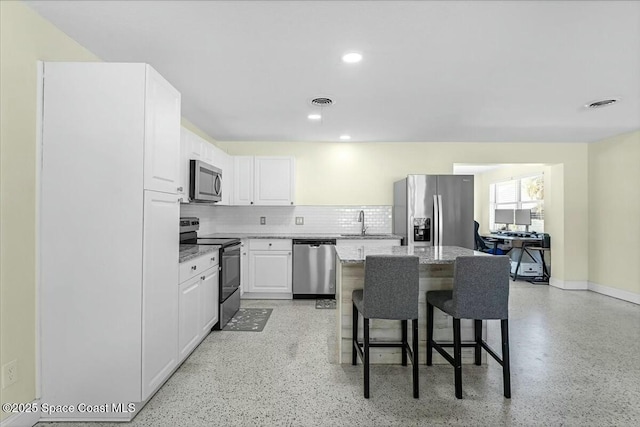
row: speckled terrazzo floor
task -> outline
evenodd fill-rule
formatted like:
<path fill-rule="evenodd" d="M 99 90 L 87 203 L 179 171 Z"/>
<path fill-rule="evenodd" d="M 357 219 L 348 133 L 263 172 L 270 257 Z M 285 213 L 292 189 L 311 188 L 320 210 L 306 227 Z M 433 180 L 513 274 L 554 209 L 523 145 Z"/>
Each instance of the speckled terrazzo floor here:
<path fill-rule="evenodd" d="M 398 366 L 374 366 L 372 371 L 370 400 L 362 398 L 362 367 L 332 364 L 328 349 L 335 332 L 335 310 L 316 310 L 314 300 L 267 301 L 274 310 L 263 333 L 251 334 L 216 331 L 208 337 L 129 425 L 138 426 L 420 426 L 424 425 L 485 426 L 511 425 L 516 426 L 640 426 L 640 306 L 586 291 L 564 291 L 551 287 L 517 282 L 511 286 L 510 327 L 512 362 L 512 400 L 503 399 L 501 369 L 495 362 L 483 367 L 463 366 L 463 401 L 454 398 L 452 367 L 445 365 L 430 367 L 420 365 L 420 400 L 411 398 L 411 369 Z M 37 426 L 120 426 L 124 424 L 41 423 Z M 265 307 L 265 301 L 243 301 L 243 307 Z M 492 336 L 499 337 L 499 321 L 489 329 Z"/>

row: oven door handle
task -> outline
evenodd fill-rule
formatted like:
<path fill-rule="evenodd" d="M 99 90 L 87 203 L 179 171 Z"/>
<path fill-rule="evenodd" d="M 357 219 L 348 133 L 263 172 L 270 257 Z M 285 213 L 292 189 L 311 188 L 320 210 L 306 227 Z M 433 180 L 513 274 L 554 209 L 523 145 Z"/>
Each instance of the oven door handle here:
<path fill-rule="evenodd" d="M 222 247 L 222 252 L 228 253 L 226 252 L 231 252 L 235 251 L 240 252 L 240 247 L 241 247 L 240 243 L 223 248 Z"/>

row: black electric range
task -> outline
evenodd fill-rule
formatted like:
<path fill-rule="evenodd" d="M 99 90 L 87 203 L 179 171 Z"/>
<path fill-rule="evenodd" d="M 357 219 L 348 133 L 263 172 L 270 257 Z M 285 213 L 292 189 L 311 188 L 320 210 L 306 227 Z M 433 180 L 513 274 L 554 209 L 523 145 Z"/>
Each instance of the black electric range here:
<path fill-rule="evenodd" d="M 197 237 L 194 243 L 200 245 L 219 245 L 223 247 L 223 248 L 238 244 L 240 244 L 240 239 L 236 238 L 217 238 Z"/>
<path fill-rule="evenodd" d="M 219 251 L 219 315 L 219 321 L 217 324 L 217 329 L 222 329 L 230 320 L 240 307 L 240 253 L 241 243 L 239 238 L 222 238 L 198 237 L 197 232 L 199 228 L 199 222 L 198 218 L 180 218 L 180 244 L 186 244 L 209 245 L 218 245 L 221 247 Z"/>

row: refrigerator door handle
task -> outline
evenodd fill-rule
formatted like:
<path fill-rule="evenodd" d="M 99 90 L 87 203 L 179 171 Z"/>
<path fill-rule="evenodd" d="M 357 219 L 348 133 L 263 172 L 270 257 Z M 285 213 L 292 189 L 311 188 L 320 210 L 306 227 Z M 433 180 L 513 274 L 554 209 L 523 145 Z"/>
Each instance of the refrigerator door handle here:
<path fill-rule="evenodd" d="M 414 237 L 413 231 L 414 217 L 412 214 L 409 218 L 407 229 L 407 244 L 413 244 L 415 240 Z"/>
<path fill-rule="evenodd" d="M 442 196 L 438 194 L 438 212 L 439 210 L 438 217 L 438 224 L 439 234 L 438 245 L 442 247 L 443 239 L 443 222 L 442 201 Z"/>
<path fill-rule="evenodd" d="M 440 223 L 439 215 L 440 211 L 438 203 L 438 196 L 433 194 L 433 203 L 434 201 L 433 209 L 434 223 L 432 228 L 433 230 L 433 245 L 436 246 L 440 245 L 439 238 L 439 232 L 438 228 Z"/>

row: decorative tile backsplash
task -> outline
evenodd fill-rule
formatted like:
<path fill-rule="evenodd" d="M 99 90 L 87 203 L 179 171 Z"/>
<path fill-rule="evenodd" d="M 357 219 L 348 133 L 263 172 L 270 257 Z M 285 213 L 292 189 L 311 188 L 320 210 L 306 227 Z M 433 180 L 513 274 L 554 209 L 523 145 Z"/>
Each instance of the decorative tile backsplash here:
<path fill-rule="evenodd" d="M 365 223 L 368 233 L 377 234 L 392 233 L 392 206 L 242 206 L 210 206 L 191 204 L 181 206 L 181 216 L 194 216 L 200 218 L 200 234 L 219 233 L 231 233 L 235 232 L 244 233 L 334 233 L 339 234 L 360 232 L 362 224 L 358 222 L 358 217 L 361 210 L 365 212 Z M 296 225 L 296 217 L 303 218 L 304 225 Z M 265 218 L 266 224 L 260 225 L 261 216 Z"/>

